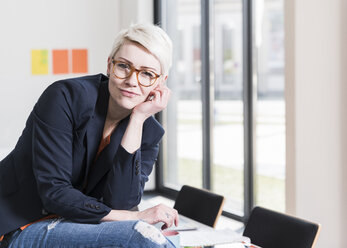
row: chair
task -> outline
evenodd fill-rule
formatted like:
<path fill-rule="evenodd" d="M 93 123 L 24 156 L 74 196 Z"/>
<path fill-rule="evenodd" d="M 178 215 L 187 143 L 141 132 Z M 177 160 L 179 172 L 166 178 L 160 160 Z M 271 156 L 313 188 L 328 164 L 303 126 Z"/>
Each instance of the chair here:
<path fill-rule="evenodd" d="M 174 207 L 178 212 L 180 214 L 211 227 L 215 227 L 218 219 L 221 214 L 224 203 L 224 197 L 206 190 L 184 185 L 179 192 L 177 198 L 176 198 Z"/>
<path fill-rule="evenodd" d="M 260 207 L 255 207 L 252 211 L 243 233 L 243 236 L 249 237 L 253 244 L 266 248 L 308 248 L 313 247 L 317 239 L 320 229 L 320 224 L 310 222 L 295 217 L 280 213 Z"/>

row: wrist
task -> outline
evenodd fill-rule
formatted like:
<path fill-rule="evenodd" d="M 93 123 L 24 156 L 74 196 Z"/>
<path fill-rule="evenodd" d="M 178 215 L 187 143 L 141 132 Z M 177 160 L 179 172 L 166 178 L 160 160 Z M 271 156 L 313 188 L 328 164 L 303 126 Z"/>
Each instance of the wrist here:
<path fill-rule="evenodd" d="M 138 211 L 119 210 L 118 210 L 111 210 L 108 215 L 104 216 L 101 220 L 102 222 L 109 221 L 119 221 L 134 220 L 138 220 Z"/>
<path fill-rule="evenodd" d="M 144 121 L 150 116 L 145 116 L 145 115 L 134 112 L 133 112 L 130 117 L 130 120 L 133 122 L 137 123 L 139 125 L 143 125 Z"/>

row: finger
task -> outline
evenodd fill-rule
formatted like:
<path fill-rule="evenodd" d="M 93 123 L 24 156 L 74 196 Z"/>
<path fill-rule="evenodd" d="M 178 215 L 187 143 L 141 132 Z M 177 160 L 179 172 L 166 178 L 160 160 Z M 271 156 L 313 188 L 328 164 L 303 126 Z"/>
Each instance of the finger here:
<path fill-rule="evenodd" d="M 166 224 L 163 224 L 161 228 L 161 230 L 164 230 L 168 228 Z"/>
<path fill-rule="evenodd" d="M 168 220 L 168 225 L 167 226 L 168 228 L 172 226 L 174 222 L 174 216 L 170 213 L 171 214 L 167 213 L 166 212 L 166 216 Z"/>
<path fill-rule="evenodd" d="M 170 97 L 171 93 L 171 91 L 167 88 L 168 89 L 164 89 L 162 93 L 162 100 L 166 102 L 164 102 L 166 105 Z"/>
<path fill-rule="evenodd" d="M 161 90 L 169 89 L 166 85 L 160 84 L 162 85 L 158 84 L 154 89 L 155 90 L 163 91 Z"/>
<path fill-rule="evenodd" d="M 160 228 L 163 230 L 171 226 L 169 221 L 170 220 L 166 218 L 168 217 L 164 217 L 161 219 L 161 223 L 162 221 L 164 223 L 162 227 Z"/>
<path fill-rule="evenodd" d="M 160 104 L 166 106 L 168 101 L 168 98 L 170 94 L 170 89 L 166 87 L 165 87 L 158 89 L 154 90 L 154 92 L 159 92 L 160 94 L 160 99 L 158 96 L 157 100 L 160 100 Z"/>
<path fill-rule="evenodd" d="M 169 88 L 165 85 L 159 85 L 154 89 L 156 90 L 160 90 L 160 91 L 164 90 L 168 90 Z"/>
<path fill-rule="evenodd" d="M 162 227 L 162 229 L 168 228 L 172 226 L 174 221 L 174 213 L 173 213 L 171 208 L 166 207 L 162 210 L 164 210 L 162 213 L 162 221 L 165 223 Z"/>
<path fill-rule="evenodd" d="M 156 90 L 154 92 L 154 96 L 153 101 L 156 101 L 154 102 L 159 103 L 161 100 L 161 95 L 160 91 Z"/>
<path fill-rule="evenodd" d="M 178 212 L 179 211 L 175 210 L 175 214 L 174 221 L 176 228 L 179 224 L 179 217 Z"/>

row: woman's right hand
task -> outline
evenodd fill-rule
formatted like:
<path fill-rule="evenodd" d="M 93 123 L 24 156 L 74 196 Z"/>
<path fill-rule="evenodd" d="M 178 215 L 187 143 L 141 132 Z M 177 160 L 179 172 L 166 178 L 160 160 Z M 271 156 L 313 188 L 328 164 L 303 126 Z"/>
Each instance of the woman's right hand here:
<path fill-rule="evenodd" d="M 163 222 L 164 224 L 161 229 L 165 229 L 171 227 L 174 223 L 176 227 L 178 224 L 178 214 L 177 210 L 167 206 L 163 204 L 160 204 L 142 211 L 137 212 L 137 218 L 142 220 L 150 224 L 155 224 L 159 222 Z"/>

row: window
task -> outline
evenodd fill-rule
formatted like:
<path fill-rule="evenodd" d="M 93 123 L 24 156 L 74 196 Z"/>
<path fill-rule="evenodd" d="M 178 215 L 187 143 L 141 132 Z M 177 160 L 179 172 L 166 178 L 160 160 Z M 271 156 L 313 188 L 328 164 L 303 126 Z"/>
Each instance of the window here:
<path fill-rule="evenodd" d="M 281 211 L 285 211 L 285 115 L 284 92 L 284 29 L 283 0 L 268 0 L 264 1 L 254 1 L 255 15 L 255 42 L 254 40 L 257 82 L 255 122 L 256 136 L 255 185 L 255 190 L 254 194 L 255 204 Z"/>
<path fill-rule="evenodd" d="M 155 19 L 168 33 L 174 44 L 173 66 L 170 72 L 168 83 L 173 92 L 168 109 L 158 117 L 166 130 L 158 163 L 156 190 L 173 197 L 184 183 L 197 187 L 209 189 L 226 197 L 224 214 L 239 220 L 245 220 L 254 204 L 284 211 L 284 200 L 285 158 L 284 93 L 283 4 L 282 0 L 267 0 L 250 2 L 250 0 L 181 0 L 175 1 L 164 0 L 155 2 Z"/>

